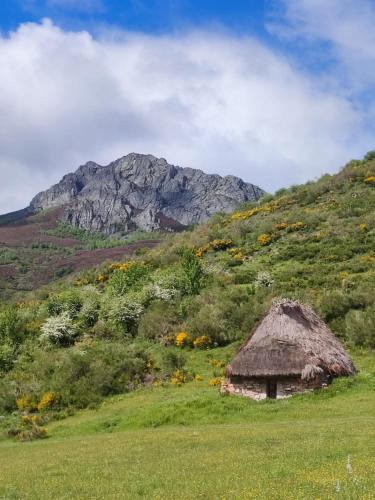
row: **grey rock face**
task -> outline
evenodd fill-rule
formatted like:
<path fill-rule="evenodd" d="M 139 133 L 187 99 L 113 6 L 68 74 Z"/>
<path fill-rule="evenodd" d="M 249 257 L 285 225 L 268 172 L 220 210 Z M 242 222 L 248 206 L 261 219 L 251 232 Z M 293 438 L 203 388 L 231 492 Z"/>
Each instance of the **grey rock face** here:
<path fill-rule="evenodd" d="M 199 170 L 169 165 L 165 159 L 152 156 L 132 153 L 103 167 L 91 161 L 80 167 L 76 172 L 64 176 L 60 182 L 49 189 L 38 194 L 31 202 L 30 209 L 35 212 L 44 209 L 65 206 L 65 220 L 76 226 L 89 230 L 111 233 L 121 230 L 129 231 L 139 228 L 148 231 L 162 229 L 176 230 L 193 223 L 198 223 L 207 219 L 216 212 L 229 212 L 243 202 L 260 198 L 265 193 L 262 189 L 233 176 L 208 175 Z"/>

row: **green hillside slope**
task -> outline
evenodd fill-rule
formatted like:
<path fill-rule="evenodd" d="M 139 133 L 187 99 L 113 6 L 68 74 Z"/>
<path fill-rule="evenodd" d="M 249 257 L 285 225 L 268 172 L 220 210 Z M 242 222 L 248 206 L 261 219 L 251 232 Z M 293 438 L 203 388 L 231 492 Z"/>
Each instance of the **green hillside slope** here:
<path fill-rule="evenodd" d="M 3 303 L 0 312 L 0 425 L 5 435 L 0 451 L 7 474 L 0 492 L 5 498 L 47 498 L 52 491 L 54 497 L 101 498 L 106 490 L 109 498 L 140 498 L 245 498 L 371 498 L 375 465 L 370 443 L 374 430 L 375 270 L 375 153 L 369 153 L 362 161 L 353 161 L 338 173 L 307 184 L 286 189 L 228 215 L 217 215 L 205 224 L 166 239 L 154 249 L 141 248 L 130 260 L 103 264 L 50 285 L 13 303 Z M 351 351 L 360 374 L 353 378 L 337 380 L 327 389 L 283 401 L 258 403 L 235 397 L 221 397 L 218 390 L 226 363 L 271 303 L 277 297 L 290 297 L 311 304 Z M 47 436 L 51 438 L 27 445 L 19 442 Z M 29 466 L 21 476 L 17 471 L 25 457 Z"/>

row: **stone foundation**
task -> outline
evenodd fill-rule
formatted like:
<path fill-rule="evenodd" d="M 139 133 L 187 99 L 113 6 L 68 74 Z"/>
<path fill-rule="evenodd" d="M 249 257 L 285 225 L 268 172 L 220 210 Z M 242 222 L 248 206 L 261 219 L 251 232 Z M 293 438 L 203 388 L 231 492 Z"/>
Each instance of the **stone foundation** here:
<path fill-rule="evenodd" d="M 269 379 L 265 378 L 260 378 L 230 377 L 225 380 L 222 384 L 221 389 L 221 394 L 235 394 L 250 398 L 259 401 L 267 398 L 267 382 L 271 380 L 277 383 L 276 392 L 276 399 L 280 399 L 292 396 L 292 395 L 307 392 L 319 388 L 324 387 L 328 385 L 328 380 L 317 378 L 310 381 L 305 381 L 298 377 L 282 377 Z"/>

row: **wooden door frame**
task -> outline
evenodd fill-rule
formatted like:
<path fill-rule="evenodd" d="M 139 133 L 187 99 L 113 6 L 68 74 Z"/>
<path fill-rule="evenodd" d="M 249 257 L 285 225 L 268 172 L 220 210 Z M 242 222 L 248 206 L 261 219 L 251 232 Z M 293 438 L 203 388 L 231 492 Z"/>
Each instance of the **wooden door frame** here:
<path fill-rule="evenodd" d="M 275 379 L 268 379 L 266 382 L 266 392 L 267 398 L 273 399 L 277 399 L 277 380 Z"/>

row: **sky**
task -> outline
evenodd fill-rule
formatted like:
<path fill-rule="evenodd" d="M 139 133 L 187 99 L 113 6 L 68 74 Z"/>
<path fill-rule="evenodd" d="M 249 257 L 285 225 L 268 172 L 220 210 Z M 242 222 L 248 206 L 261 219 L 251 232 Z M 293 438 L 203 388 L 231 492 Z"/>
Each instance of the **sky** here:
<path fill-rule="evenodd" d="M 269 191 L 316 178 L 325 173 L 334 173 L 352 158 L 360 158 L 375 145 L 375 0 L 0 0 L 0 214 L 25 207 L 36 193 L 59 181 L 62 176 L 90 160 L 104 165 L 131 152 L 151 153 L 172 163 L 223 175 L 236 175 Z"/>

